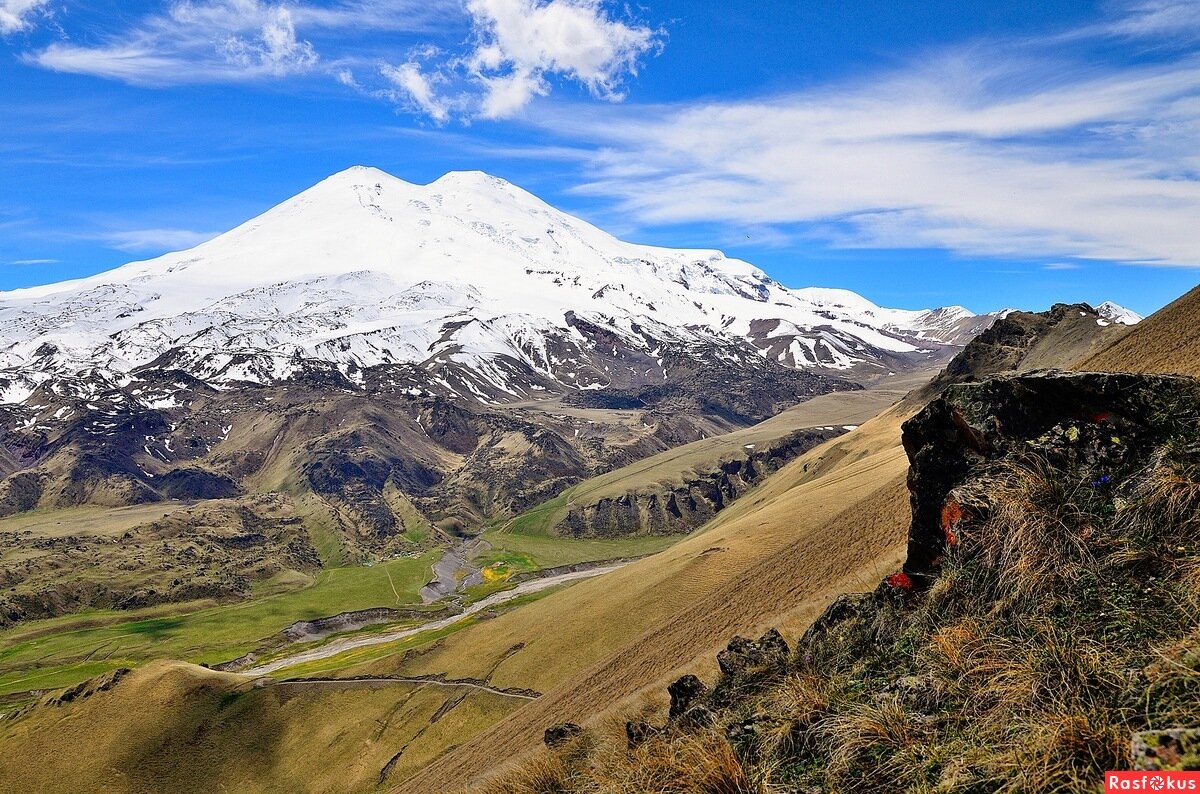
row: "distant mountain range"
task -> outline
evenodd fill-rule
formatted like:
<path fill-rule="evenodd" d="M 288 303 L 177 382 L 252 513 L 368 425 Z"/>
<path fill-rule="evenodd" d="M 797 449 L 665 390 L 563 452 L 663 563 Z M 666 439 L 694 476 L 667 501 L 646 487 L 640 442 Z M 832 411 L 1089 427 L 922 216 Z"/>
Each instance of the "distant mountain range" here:
<path fill-rule="evenodd" d="M 833 375 L 879 374 L 939 363 L 996 319 L 955 306 L 914 312 L 882 308 L 852 292 L 832 289 L 788 289 L 751 265 L 710 250 L 676 250 L 625 243 L 500 179 L 477 172 L 454 172 L 424 186 L 407 183 L 376 169 L 357 167 L 341 172 L 226 234 L 194 248 L 74 281 L 0 294 L 0 402 L 20 403 L 47 381 L 73 380 L 77 396 L 134 383 L 147 370 L 179 370 L 209 385 L 270 384 L 315 371 L 361 386 L 373 375 L 417 395 L 440 395 L 495 404 L 573 390 L 634 389 L 667 383 L 679 361 L 762 363 Z M 1105 316 L 1117 322 L 1132 322 L 1137 316 L 1108 303 Z M 148 408 L 169 403 L 171 394 L 151 389 L 143 401 Z"/>

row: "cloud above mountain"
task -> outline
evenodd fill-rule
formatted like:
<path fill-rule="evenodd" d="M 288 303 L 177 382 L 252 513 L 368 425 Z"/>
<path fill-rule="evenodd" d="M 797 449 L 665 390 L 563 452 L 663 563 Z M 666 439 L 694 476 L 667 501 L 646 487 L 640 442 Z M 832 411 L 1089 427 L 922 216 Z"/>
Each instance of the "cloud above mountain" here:
<path fill-rule="evenodd" d="M 809 88 L 764 96 L 609 109 L 574 107 L 545 110 L 537 122 L 563 138 L 591 142 L 590 178 L 577 192 L 615 202 L 614 215 L 635 218 L 644 226 L 709 223 L 746 227 L 769 225 L 796 240 L 818 240 L 841 247 L 945 249 L 967 255 L 1061 257 L 1184 266 L 1200 265 L 1200 243 L 1195 220 L 1200 214 L 1200 56 L 1187 46 L 1151 63 L 1107 66 L 1060 50 L 1061 36 L 1054 39 L 978 43 L 927 54 L 903 67 Z M 1194 5 L 1156 2 L 1139 4 L 1126 15 L 1074 34 L 1089 46 L 1157 46 L 1188 32 Z"/>
<path fill-rule="evenodd" d="M 455 0 L 358 2 L 347 0 L 327 6 L 301 2 L 265 2 L 261 0 L 177 0 L 123 30 L 109 31 L 99 42 L 57 41 L 24 55 L 26 62 L 55 71 L 93 75 L 138 85 L 161 86 L 189 83 L 256 81 L 320 74 L 374 97 L 386 99 L 443 123 L 451 117 L 499 119 L 514 116 L 535 98 L 550 94 L 553 79 L 582 85 L 595 97 L 611 100 L 623 99 L 622 81 L 637 72 L 640 61 L 660 45 L 660 34 L 648 27 L 615 19 L 600 0 L 470 0 L 463 5 Z M 1 0 L 0 33 L 24 28 L 31 11 L 46 0 Z M 460 28 L 461 47 L 441 47 L 413 39 L 413 35 Z M 394 41 L 380 40 L 363 47 L 362 37 L 382 34 L 409 34 Z M 400 61 L 395 58 L 396 47 L 407 53 Z"/>

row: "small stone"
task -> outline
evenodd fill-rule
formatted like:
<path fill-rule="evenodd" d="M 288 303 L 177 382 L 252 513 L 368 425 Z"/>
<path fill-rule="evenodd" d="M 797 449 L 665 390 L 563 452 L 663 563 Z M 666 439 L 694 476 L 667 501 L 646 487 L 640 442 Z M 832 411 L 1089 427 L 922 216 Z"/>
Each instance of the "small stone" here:
<path fill-rule="evenodd" d="M 754 719 L 749 719 L 743 721 L 731 723 L 726 728 L 726 736 L 732 740 L 737 740 L 747 738 L 753 738 L 757 733 L 757 725 Z"/>
<path fill-rule="evenodd" d="M 554 748 L 559 746 L 569 741 L 583 732 L 582 727 L 576 724 L 567 722 L 555 725 L 547 728 L 544 734 L 544 743 L 547 747 Z"/>
<path fill-rule="evenodd" d="M 670 719 L 674 720 L 685 714 L 693 705 L 699 699 L 708 691 L 706 685 L 695 676 L 690 674 L 684 676 L 677 680 L 668 687 L 668 692 L 671 698 L 669 714 Z"/>

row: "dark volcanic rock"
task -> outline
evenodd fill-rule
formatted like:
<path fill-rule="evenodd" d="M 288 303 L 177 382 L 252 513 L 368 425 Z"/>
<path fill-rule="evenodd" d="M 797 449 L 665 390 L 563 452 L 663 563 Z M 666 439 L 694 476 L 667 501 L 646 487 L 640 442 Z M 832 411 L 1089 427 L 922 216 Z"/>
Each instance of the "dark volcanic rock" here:
<path fill-rule="evenodd" d="M 586 390 L 568 394 L 563 403 L 590 408 L 629 409 L 662 407 L 700 413 L 741 427 L 765 420 L 785 409 L 812 397 L 837 391 L 859 390 L 861 386 L 845 379 L 787 367 L 745 349 L 733 348 L 699 358 L 694 351 L 663 352 L 667 381 L 629 387 Z M 724 359 L 717 363 L 711 363 L 713 359 Z"/>
<path fill-rule="evenodd" d="M 739 636 L 734 637 L 729 643 L 726 649 L 718 653 L 717 658 L 718 665 L 723 675 L 728 676 L 740 675 L 749 671 L 759 671 L 765 668 L 785 668 L 789 660 L 790 650 L 786 642 L 776 629 L 771 629 L 756 642 Z"/>
<path fill-rule="evenodd" d="M 554 748 L 562 745 L 579 735 L 583 732 L 582 726 L 572 723 L 562 723 L 546 729 L 544 733 L 544 743 L 547 747 Z"/>
<path fill-rule="evenodd" d="M 182 468 L 173 470 L 160 477 L 157 483 L 159 491 L 166 497 L 171 499 L 188 500 L 221 499 L 236 497 L 242 493 L 241 487 L 230 477 L 198 468 Z"/>
<path fill-rule="evenodd" d="M 1091 477 L 1098 483 L 1107 483 L 1120 474 L 1126 460 L 1137 459 L 1142 449 L 1163 435 L 1177 409 L 1197 404 L 1196 381 L 1183 377 L 1049 371 L 1000 377 L 977 384 L 954 385 L 903 426 L 903 445 L 911 463 L 908 477 L 913 515 L 905 573 L 921 582 L 935 573 L 948 545 L 957 543 L 956 533 L 982 501 L 954 490 L 991 461 L 1007 455 L 1042 457 L 1055 466 L 1076 471 L 1081 480 Z"/>
<path fill-rule="evenodd" d="M 699 700 L 707 693 L 707 686 L 696 676 L 690 674 L 682 677 L 669 685 L 668 690 L 671 700 L 669 715 L 672 720 L 682 717 Z"/>

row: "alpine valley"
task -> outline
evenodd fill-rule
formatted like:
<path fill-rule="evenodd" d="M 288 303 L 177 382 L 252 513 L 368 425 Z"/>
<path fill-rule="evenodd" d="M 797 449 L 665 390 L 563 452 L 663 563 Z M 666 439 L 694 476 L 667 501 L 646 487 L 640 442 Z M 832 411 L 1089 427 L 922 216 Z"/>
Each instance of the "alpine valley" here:
<path fill-rule="evenodd" d="M 360 791 L 387 784 L 438 792 L 494 772 L 508 746 L 529 751 L 552 719 L 595 717 L 737 632 L 771 623 L 797 628 L 842 590 L 870 585 L 898 563 L 906 514 L 900 423 L 942 392 L 999 374 L 1068 367 L 1138 337 L 1140 317 L 1116 304 L 1057 304 L 1047 312 L 887 309 L 845 289 L 785 287 L 754 266 L 714 251 L 659 248 L 624 242 L 500 179 L 478 172 L 452 172 L 427 185 L 410 184 L 373 168 L 353 167 L 198 247 L 75 281 L 0 293 L 0 667 L 0 740 L 20 751 L 0 757 L 0 787 L 16 790 Z M 10 760 L 55 755 L 65 745 L 86 746 L 72 772 Z M 64 710 L 87 717 L 43 726 Z"/>

